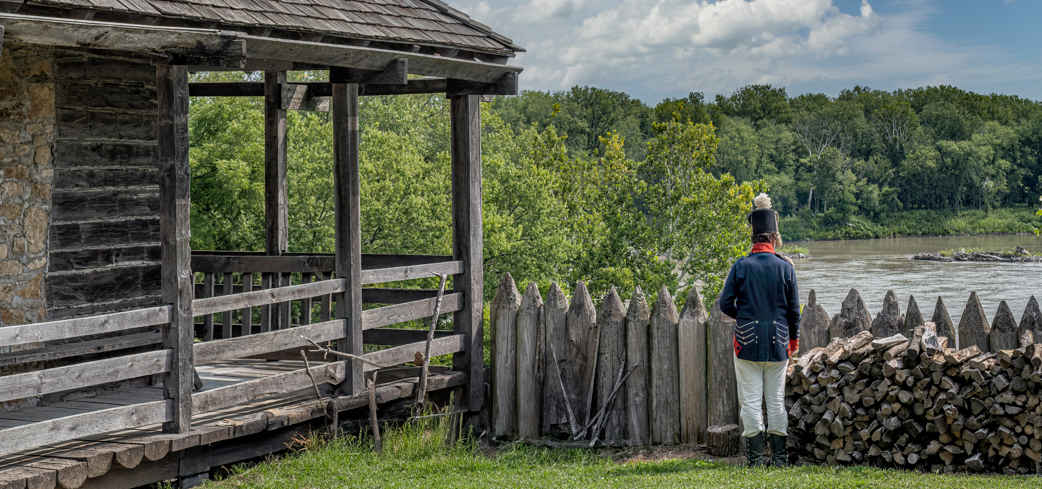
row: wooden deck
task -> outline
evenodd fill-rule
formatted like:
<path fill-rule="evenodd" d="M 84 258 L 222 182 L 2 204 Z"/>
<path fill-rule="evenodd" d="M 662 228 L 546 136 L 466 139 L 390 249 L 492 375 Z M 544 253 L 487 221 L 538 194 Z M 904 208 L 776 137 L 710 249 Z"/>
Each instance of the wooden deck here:
<path fill-rule="evenodd" d="M 296 391 L 269 396 L 249 403 L 196 415 L 192 420 L 192 431 L 184 434 L 163 434 L 159 424 L 96 435 L 24 451 L 0 457 L 0 489 L 75 488 L 131 488 L 164 480 L 179 479 L 187 486 L 205 480 L 211 468 L 260 457 L 287 449 L 294 437 L 305 435 L 313 429 L 325 429 L 334 404 L 338 413 L 364 407 L 368 402 L 368 394 L 336 398 L 328 397 L 332 390 L 328 384 L 320 386 L 323 397 L 319 400 L 309 382 Z M 162 385 L 125 388 L 111 392 L 69 394 L 59 403 L 0 413 L 0 437 L 5 429 L 115 408 L 164 401 Z M 200 393 L 304 369 L 303 361 L 272 361 L 247 359 L 221 362 L 197 367 L 204 386 Z M 377 388 L 378 404 L 414 396 L 417 380 L 406 366 L 390 372 Z M 444 370 L 431 375 L 429 390 L 438 390 L 464 385 L 465 373 Z"/>

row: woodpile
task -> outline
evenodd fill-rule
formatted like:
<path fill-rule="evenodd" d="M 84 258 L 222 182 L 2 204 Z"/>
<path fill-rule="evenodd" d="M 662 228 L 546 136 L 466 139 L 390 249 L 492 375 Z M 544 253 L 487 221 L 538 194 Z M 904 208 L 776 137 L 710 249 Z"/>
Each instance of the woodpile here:
<path fill-rule="evenodd" d="M 866 330 L 848 338 L 833 338 L 826 347 L 811 349 L 791 365 L 787 390 L 790 454 L 811 462 L 832 465 L 865 465 L 946 472 L 969 470 L 974 472 L 1037 473 L 1042 461 L 1042 405 L 1038 396 L 1042 379 L 1042 343 L 1026 343 L 1021 347 L 987 353 L 975 344 L 959 350 L 949 347 L 949 338 L 937 336 L 936 325 L 930 322 L 914 328 L 909 337 L 899 334 L 879 339 Z M 1021 340 L 1034 341 L 1034 334 L 1023 334 Z"/>

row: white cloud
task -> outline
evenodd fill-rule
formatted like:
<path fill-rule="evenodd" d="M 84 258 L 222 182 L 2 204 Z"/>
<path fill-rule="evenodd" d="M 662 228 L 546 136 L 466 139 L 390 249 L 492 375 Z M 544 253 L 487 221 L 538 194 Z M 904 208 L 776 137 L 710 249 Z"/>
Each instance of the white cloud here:
<path fill-rule="evenodd" d="M 1014 60 L 995 48 L 942 41 L 924 27 L 939 8 L 933 0 L 910 0 L 888 5 L 889 14 L 879 14 L 868 0 L 863 0 L 857 12 L 844 13 L 830 0 L 533 0 L 483 0 L 479 3 L 458 5 L 529 50 L 516 61 L 527 68 L 522 78 L 522 88 L 548 90 L 564 89 L 577 84 L 624 90 L 651 103 L 666 96 L 679 96 L 691 91 L 728 94 L 745 84 L 762 83 L 819 90 L 861 84 L 888 89 L 941 83 L 966 85 L 1000 72 L 1008 79 L 1039 80 L 1039 69 Z"/>

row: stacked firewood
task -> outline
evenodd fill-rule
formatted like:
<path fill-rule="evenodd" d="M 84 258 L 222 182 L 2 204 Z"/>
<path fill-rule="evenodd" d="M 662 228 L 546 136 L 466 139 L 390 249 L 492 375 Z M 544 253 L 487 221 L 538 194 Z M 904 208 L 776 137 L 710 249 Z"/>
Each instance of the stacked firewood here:
<path fill-rule="evenodd" d="M 948 472 L 968 470 L 978 472 L 1035 473 L 1042 470 L 1042 409 L 1039 396 L 1042 379 L 1042 343 L 1035 344 L 1030 330 L 1020 339 L 1021 348 L 983 354 L 977 346 L 956 350 L 948 348 L 948 338 L 938 337 L 933 323 L 915 327 L 911 339 L 899 334 L 885 338 L 875 338 L 867 330 L 849 338 L 835 338 L 825 347 L 813 348 L 791 365 L 787 393 L 790 453 L 806 461 L 835 465 L 854 464 Z"/>

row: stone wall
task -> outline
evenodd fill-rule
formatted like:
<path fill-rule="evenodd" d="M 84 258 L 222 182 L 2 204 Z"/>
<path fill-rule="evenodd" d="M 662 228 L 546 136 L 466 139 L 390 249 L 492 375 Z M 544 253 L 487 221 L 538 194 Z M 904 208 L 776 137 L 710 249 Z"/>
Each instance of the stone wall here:
<path fill-rule="evenodd" d="M 55 136 L 55 88 L 52 50 L 48 47 L 5 42 L 0 62 L 0 326 L 42 321 L 45 317 L 44 286 L 48 247 L 48 227 L 51 210 L 51 188 L 54 175 L 52 147 Z"/>

